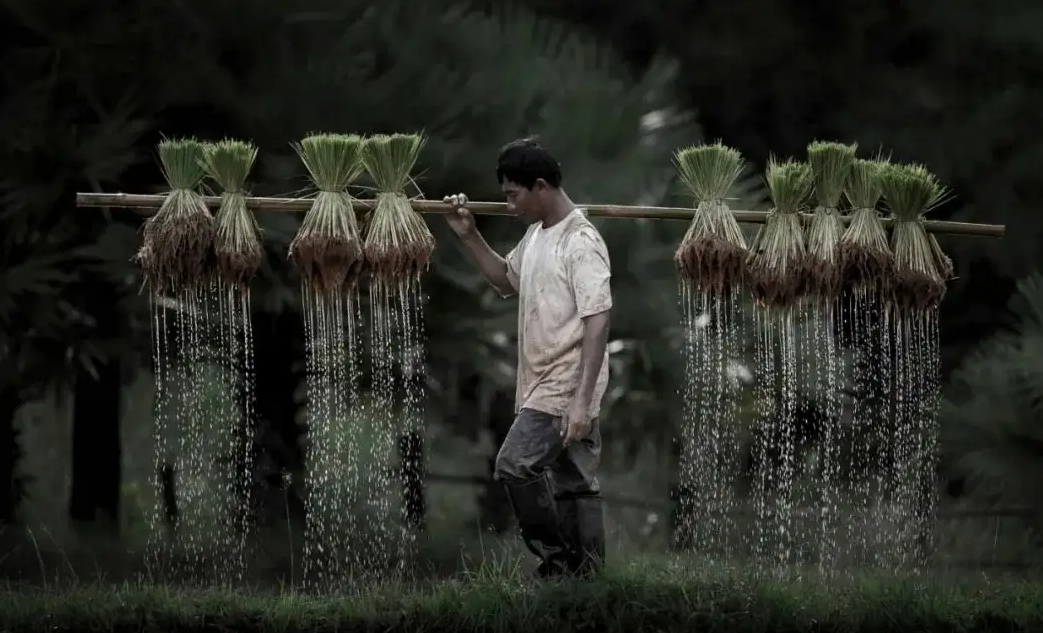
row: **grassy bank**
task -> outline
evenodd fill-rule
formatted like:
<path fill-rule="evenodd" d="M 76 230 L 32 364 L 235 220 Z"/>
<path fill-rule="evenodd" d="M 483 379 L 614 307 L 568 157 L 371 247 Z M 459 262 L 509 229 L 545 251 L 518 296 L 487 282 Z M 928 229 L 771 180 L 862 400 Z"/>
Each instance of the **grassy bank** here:
<path fill-rule="evenodd" d="M 117 631 L 121 632 L 228 631 L 288 632 L 293 631 L 519 631 L 553 632 L 720 631 L 728 633 L 822 631 L 892 632 L 1043 631 L 1043 583 L 1023 580 L 996 580 L 937 577 L 903 578 L 867 576 L 848 578 L 766 579 L 740 573 L 684 571 L 633 565 L 613 571 L 597 582 L 529 584 L 494 573 L 479 573 L 418 588 L 391 587 L 349 591 L 333 597 L 294 592 L 191 591 L 165 586 L 124 585 L 116 587 L 82 585 L 65 590 L 10 589 L 0 596 L 0 631 L 15 633 L 47 631 Z"/>

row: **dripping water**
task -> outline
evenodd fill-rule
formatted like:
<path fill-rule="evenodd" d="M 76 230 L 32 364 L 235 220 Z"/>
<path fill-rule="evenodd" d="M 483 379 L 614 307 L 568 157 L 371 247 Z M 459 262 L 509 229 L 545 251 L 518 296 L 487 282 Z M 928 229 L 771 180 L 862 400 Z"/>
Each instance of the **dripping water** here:
<path fill-rule="evenodd" d="M 360 418 L 364 413 L 356 404 L 359 377 L 358 296 L 355 292 L 318 293 L 306 284 L 302 286 L 302 306 L 306 338 L 307 412 L 308 441 L 306 446 L 304 491 L 306 516 L 303 556 L 304 581 L 307 587 L 334 590 L 357 573 L 358 548 L 352 537 L 360 527 L 357 516 L 358 496 L 363 490 L 360 479 L 361 468 L 359 452 Z"/>
<path fill-rule="evenodd" d="M 852 377 L 852 412 L 850 425 L 844 429 L 841 443 L 847 454 L 845 479 L 849 484 L 846 522 L 847 564 L 857 566 L 875 564 L 879 547 L 879 526 L 887 523 L 886 508 L 880 500 L 889 479 L 890 432 L 885 398 L 890 379 L 881 352 L 881 320 L 879 299 L 877 293 L 858 286 L 847 296 L 843 327 L 847 339 L 851 341 L 853 356 Z"/>
<path fill-rule="evenodd" d="M 152 357 L 155 388 L 154 400 L 153 455 L 152 485 L 154 501 L 149 523 L 149 532 L 146 550 L 146 567 L 154 578 L 166 575 L 164 552 L 167 533 L 172 527 L 171 502 L 164 487 L 164 470 L 169 462 L 168 438 L 176 409 L 173 405 L 176 394 L 173 368 L 178 350 L 170 346 L 171 322 L 168 318 L 168 311 L 160 297 L 150 296 L 150 324 L 152 344 Z"/>
<path fill-rule="evenodd" d="M 784 573 L 798 552 L 797 532 L 795 528 L 795 494 L 797 467 L 797 439 L 796 432 L 799 389 L 796 346 L 799 340 L 794 310 L 776 312 L 759 307 L 756 311 L 759 344 L 756 351 L 760 376 L 757 391 L 758 417 L 755 435 L 755 476 L 753 494 L 757 540 L 756 555 L 774 573 Z"/>
<path fill-rule="evenodd" d="M 217 461 L 221 471 L 218 483 L 223 504 L 221 508 L 223 523 L 220 535 L 223 579 L 229 583 L 241 580 L 246 570 L 248 540 L 252 523 L 252 488 L 256 423 L 254 412 L 256 394 L 250 293 L 218 280 L 210 295 L 218 317 L 216 328 L 217 369 L 221 374 L 219 383 L 229 388 L 217 409 L 217 419 L 212 420 L 219 448 Z"/>
<path fill-rule="evenodd" d="M 934 547 L 934 524 L 938 503 L 938 489 L 937 480 L 939 431 L 938 418 L 941 399 L 941 373 L 939 313 L 937 307 L 926 311 L 924 318 L 918 321 L 917 348 L 922 355 L 917 365 L 920 369 L 921 407 L 919 435 L 921 440 L 919 459 L 919 491 L 915 525 L 919 527 L 913 544 L 915 567 L 920 568 L 926 565 Z"/>
<path fill-rule="evenodd" d="M 819 571 L 825 573 L 835 568 L 839 558 L 837 535 L 840 517 L 839 504 L 843 495 L 840 476 L 842 470 L 839 447 L 843 434 L 841 387 L 843 379 L 843 369 L 836 338 L 837 305 L 833 301 L 819 306 L 819 313 L 814 320 L 816 331 L 814 342 L 819 365 L 817 374 L 820 378 L 819 393 L 823 404 L 821 422 L 819 460 L 817 473 L 820 479 L 818 487 L 819 493 L 817 537 L 818 543 L 817 560 Z"/>
<path fill-rule="evenodd" d="M 157 386 L 154 439 L 154 489 L 156 502 L 152 514 L 147 563 L 152 572 L 171 573 L 185 581 L 198 583 L 233 582 L 241 578 L 245 563 L 246 514 L 244 493 L 250 473 L 248 420 L 252 385 L 252 366 L 248 300 L 224 293 L 216 281 L 188 288 L 171 298 L 153 297 L 151 309 L 154 365 Z"/>
<path fill-rule="evenodd" d="M 695 548 L 699 552 L 725 558 L 730 557 L 734 525 L 733 514 L 736 507 L 734 493 L 738 464 L 737 418 L 738 408 L 738 382 L 742 380 L 742 367 L 738 360 L 741 337 L 737 328 L 737 312 L 742 306 L 738 290 L 722 295 L 700 291 L 682 283 L 679 289 L 684 337 L 685 377 L 683 396 L 684 406 L 680 438 L 679 489 L 681 511 L 675 536 L 679 546 Z"/>
<path fill-rule="evenodd" d="M 372 406 L 368 420 L 367 487 L 368 495 L 365 505 L 367 520 L 366 566 L 385 581 L 406 572 L 413 557 L 417 531 L 422 528 L 423 504 L 423 451 L 424 424 L 423 400 L 426 381 L 424 328 L 422 287 L 418 278 L 400 281 L 374 283 L 370 292 L 370 340 L 372 364 Z M 396 447 L 400 458 L 395 469 Z"/>
<path fill-rule="evenodd" d="M 772 468 L 769 463 L 772 441 L 768 434 L 771 427 L 770 420 L 777 415 L 776 382 L 776 351 L 773 329 L 774 323 L 762 308 L 754 308 L 755 357 L 758 377 L 755 394 L 755 423 L 752 429 L 752 474 L 751 500 L 753 507 L 752 552 L 758 561 L 768 559 L 773 552 L 770 525 L 772 519 L 770 501 L 774 492 L 771 480 Z"/>
<path fill-rule="evenodd" d="M 936 504 L 937 410 L 940 397 L 939 354 L 937 310 L 925 311 L 897 312 L 892 315 L 893 359 L 895 370 L 893 389 L 895 395 L 893 445 L 894 449 L 892 513 L 898 523 L 894 528 L 895 537 L 889 555 L 889 562 L 897 568 L 917 568 L 930 552 L 933 528 L 932 523 Z"/>
<path fill-rule="evenodd" d="M 401 541 L 400 560 L 404 570 L 414 559 L 417 533 L 425 528 L 426 505 L 424 495 L 424 475 L 427 471 L 424 450 L 425 423 L 423 406 L 426 393 L 427 375 L 425 352 L 426 337 L 423 307 L 425 299 L 419 279 L 410 279 L 402 285 L 399 294 L 399 305 L 401 329 L 400 354 L 400 365 L 403 378 L 403 393 L 399 435 L 400 477 L 403 489 L 402 514 L 403 537 Z"/>

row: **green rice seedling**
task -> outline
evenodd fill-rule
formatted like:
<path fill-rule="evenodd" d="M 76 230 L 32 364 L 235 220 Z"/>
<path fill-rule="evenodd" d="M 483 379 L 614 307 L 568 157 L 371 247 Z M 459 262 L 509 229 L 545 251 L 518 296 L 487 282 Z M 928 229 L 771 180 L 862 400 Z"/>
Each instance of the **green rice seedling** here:
<path fill-rule="evenodd" d="M 405 192 L 413 168 L 426 141 L 421 134 L 374 135 L 366 140 L 362 153 L 362 163 L 373 180 L 377 191 L 374 209 L 368 220 L 364 246 L 368 271 L 376 282 L 403 282 L 418 278 L 428 268 L 435 246 L 435 240 L 424 219 L 413 209 Z"/>
<path fill-rule="evenodd" d="M 264 255 L 261 233 L 255 218 L 247 206 L 244 186 L 257 157 L 257 148 L 250 143 L 232 139 L 226 139 L 216 143 L 207 144 L 204 149 L 203 166 L 207 175 L 222 189 L 221 202 L 215 218 L 214 248 L 218 273 L 225 284 L 244 293 L 248 293 L 250 282 L 263 261 Z"/>
<path fill-rule="evenodd" d="M 831 302 L 838 298 L 842 288 L 842 269 L 840 259 L 839 247 L 844 231 L 844 224 L 839 208 L 847 182 L 851 175 L 852 165 L 855 160 L 857 145 L 846 145 L 834 142 L 815 141 L 807 147 L 807 158 L 811 173 L 812 184 L 817 204 L 807 229 L 806 242 L 808 260 L 807 271 L 807 293 L 818 301 Z"/>
<path fill-rule="evenodd" d="M 937 308 L 945 294 L 947 281 L 953 277 L 953 262 L 943 253 L 934 236 L 927 233 L 923 220 L 925 214 L 945 201 L 948 191 L 925 166 L 917 164 L 890 164 L 881 173 L 881 191 L 893 221 L 891 247 L 894 257 L 894 276 L 889 299 L 897 309 L 913 312 Z"/>
<path fill-rule="evenodd" d="M 154 295 L 177 294 L 197 286 L 208 274 L 213 250 L 214 220 L 198 190 L 204 178 L 203 157 L 203 144 L 195 139 L 165 139 L 159 143 L 157 150 L 163 173 L 170 190 L 158 211 L 146 221 L 143 231 L 143 243 L 136 257 L 143 269 L 148 287 Z"/>
<path fill-rule="evenodd" d="M 294 146 L 318 191 L 290 247 L 290 255 L 307 286 L 318 295 L 330 295 L 351 289 L 357 282 L 363 268 L 364 257 L 358 223 L 348 189 L 363 172 L 361 157 L 363 140 L 359 135 L 316 134 L 309 136 Z"/>
<path fill-rule="evenodd" d="M 682 281 L 701 291 L 721 294 L 741 285 L 746 274 L 747 248 L 744 236 L 727 203 L 727 196 L 744 169 L 744 161 L 739 151 L 718 143 L 686 147 L 676 152 L 675 161 L 681 182 L 695 200 L 695 211 L 688 229 L 675 254 L 675 263 Z"/>
<path fill-rule="evenodd" d="M 748 265 L 749 287 L 756 304 L 766 308 L 783 310 L 791 307 L 799 301 L 807 280 L 807 257 L 800 215 L 811 192 L 812 184 L 810 165 L 792 160 L 779 161 L 773 157 L 769 161 L 765 179 L 774 205 L 765 224 L 758 233 L 751 251 Z"/>
<path fill-rule="evenodd" d="M 888 235 L 877 207 L 881 199 L 881 174 L 890 164 L 887 158 L 878 158 L 873 160 L 857 159 L 853 163 L 850 177 L 845 190 L 845 196 L 851 208 L 850 221 L 841 239 L 840 248 L 844 284 L 860 292 L 873 291 L 882 295 L 888 293 L 894 270 L 894 257 L 888 242 Z"/>

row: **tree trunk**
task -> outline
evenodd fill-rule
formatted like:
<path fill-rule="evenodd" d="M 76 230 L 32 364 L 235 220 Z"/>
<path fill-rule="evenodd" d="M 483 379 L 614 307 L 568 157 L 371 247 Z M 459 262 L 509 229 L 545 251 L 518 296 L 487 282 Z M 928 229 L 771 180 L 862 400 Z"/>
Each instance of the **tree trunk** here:
<path fill-rule="evenodd" d="M 179 523 L 179 509 L 177 499 L 176 478 L 175 467 L 171 464 L 164 464 L 159 470 L 160 493 L 163 509 L 164 522 L 168 530 L 172 533 L 177 531 Z"/>
<path fill-rule="evenodd" d="M 410 431 L 399 437 L 399 447 L 401 470 L 400 474 L 403 498 L 403 514 L 407 527 L 423 532 L 426 528 L 426 515 L 425 484 L 426 474 L 424 448 L 424 436 L 422 431 Z"/>
<path fill-rule="evenodd" d="M 426 531 L 426 507 L 425 488 L 427 472 L 425 449 L 425 435 L 424 422 L 422 414 L 420 420 L 409 420 L 410 427 L 398 438 L 400 465 L 400 481 L 402 488 L 403 517 L 406 527 L 421 532 Z M 413 371 L 403 376 L 406 386 L 406 393 L 413 398 L 422 400 L 426 387 L 427 376 L 422 366 L 417 371 Z"/>
<path fill-rule="evenodd" d="M 671 501 L 671 548 L 679 550 L 688 550 L 695 546 L 692 517 L 695 516 L 695 493 L 692 486 L 678 483 L 671 486 L 669 493 Z"/>
<path fill-rule="evenodd" d="M 936 468 L 936 458 L 932 455 L 925 458 L 928 465 L 919 478 L 915 509 L 917 513 L 916 530 L 914 549 L 916 561 L 922 567 L 926 567 L 929 563 L 934 554 L 936 542 L 934 538 L 937 527 L 937 511 L 941 481 Z"/>
<path fill-rule="evenodd" d="M 288 312 L 277 314 L 258 311 L 253 313 L 255 385 L 255 430 L 253 448 L 253 473 L 251 479 L 251 509 L 265 517 L 271 514 L 280 519 L 285 511 L 283 504 L 284 474 L 297 472 L 302 468 L 304 455 L 300 449 L 301 427 L 295 422 L 298 406 L 295 396 L 301 377 L 294 366 L 305 353 L 299 314 Z M 295 510 L 304 506 L 295 501 L 291 506 Z M 293 486 L 289 492 L 291 497 L 297 495 Z"/>
<path fill-rule="evenodd" d="M 19 483 L 15 476 L 16 467 L 20 457 L 17 435 L 14 424 L 14 418 L 22 403 L 15 389 L 0 391 L 0 526 L 13 523 L 17 516 L 18 506 L 22 496 Z"/>
<path fill-rule="evenodd" d="M 481 491 L 478 501 L 481 527 L 501 535 L 511 529 L 513 518 L 513 511 L 505 491 L 493 478 L 496 454 L 495 452 L 487 461 L 487 474 L 485 488 Z M 497 391 L 493 396 L 488 412 L 489 427 L 492 433 L 496 451 L 498 451 L 507 435 L 514 418 L 513 398 Z"/>
<path fill-rule="evenodd" d="M 121 375 L 118 358 L 96 365 L 97 377 L 81 367 L 77 371 L 74 390 L 72 464 L 72 481 L 69 514 L 73 521 L 91 523 L 101 519 L 118 528 L 121 486 L 121 454 L 120 431 Z"/>

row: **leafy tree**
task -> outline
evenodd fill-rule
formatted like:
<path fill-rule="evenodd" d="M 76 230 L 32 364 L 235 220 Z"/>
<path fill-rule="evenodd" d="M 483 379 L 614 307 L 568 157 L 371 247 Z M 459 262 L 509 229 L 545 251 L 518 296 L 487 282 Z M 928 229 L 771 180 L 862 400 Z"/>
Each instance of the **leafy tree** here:
<path fill-rule="evenodd" d="M 969 355 L 954 374 L 941 410 L 940 419 L 945 470 L 950 478 L 966 478 L 976 493 L 993 501 L 1039 506 L 1038 484 L 1043 474 L 1043 359 L 1043 276 L 1036 272 L 1018 283 L 1018 294 L 1011 303 L 1013 322 L 1009 328 L 994 336 Z"/>
<path fill-rule="evenodd" d="M 115 514 L 118 504 L 120 359 L 148 339 L 134 338 L 134 332 L 148 331 L 139 302 L 125 301 L 137 291 L 136 273 L 128 260 L 136 240 L 134 229 L 106 213 L 75 211 L 72 198 L 75 191 L 133 188 L 126 176 L 138 165 L 151 163 L 149 133 L 165 93 L 157 89 L 158 78 L 173 83 L 187 75 L 193 46 L 163 46 L 176 35 L 166 30 L 171 13 L 148 3 L 133 6 L 118 2 L 105 3 L 110 11 L 94 3 L 66 3 L 59 9 L 44 3 L 13 2 L 4 4 L 1 84 L 4 96 L 0 129 L 7 141 L 0 153 L 0 220 L 5 259 L 0 290 L 0 354 L 19 369 L 5 373 L 5 408 L 0 413 L 0 436 L 10 436 L 14 412 L 54 381 L 76 386 L 74 476 L 72 515 L 92 520 L 100 502 L 98 489 L 103 487 L 107 514 Z M 131 49 L 151 51 L 145 56 L 129 55 L 111 42 L 130 43 Z M 0 476 L 0 489 L 9 490 L 10 473 Z M 104 473 L 108 480 L 96 486 L 91 477 Z M 158 75 L 140 73 L 142 67 L 152 68 Z M 4 517 L 14 514 L 4 503 Z"/>

